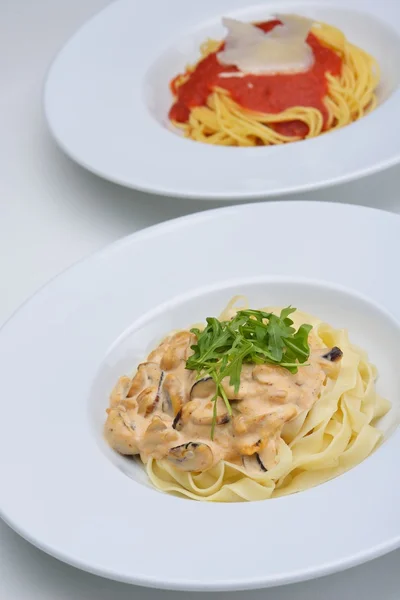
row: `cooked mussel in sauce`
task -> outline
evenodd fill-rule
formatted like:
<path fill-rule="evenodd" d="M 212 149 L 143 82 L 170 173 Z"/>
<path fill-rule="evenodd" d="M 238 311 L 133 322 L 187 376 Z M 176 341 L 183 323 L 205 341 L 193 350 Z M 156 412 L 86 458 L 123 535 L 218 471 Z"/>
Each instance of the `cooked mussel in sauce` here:
<path fill-rule="evenodd" d="M 182 331 L 166 338 L 149 356 L 146 362 L 139 365 L 133 378 L 121 377 L 111 394 L 105 430 L 105 438 L 115 450 L 124 455 L 139 455 L 144 463 L 151 457 L 164 460 L 182 471 L 201 472 L 211 468 L 223 459 L 241 465 L 251 475 L 262 475 L 275 464 L 278 444 L 284 425 L 301 413 L 310 409 L 320 395 L 326 376 L 343 356 L 339 348 L 322 348 L 311 330 L 309 341 L 311 351 L 307 364 L 299 366 L 296 374 L 282 367 L 269 364 L 243 364 L 239 387 L 235 390 L 227 377 L 221 382 L 231 407 L 231 415 L 221 397 L 214 401 L 216 387 L 212 377 L 198 377 L 197 372 L 186 369 L 186 361 L 193 352 L 191 346 L 196 343 L 196 335 L 187 331 Z M 214 438 L 210 438 L 210 428 L 215 416 Z"/>

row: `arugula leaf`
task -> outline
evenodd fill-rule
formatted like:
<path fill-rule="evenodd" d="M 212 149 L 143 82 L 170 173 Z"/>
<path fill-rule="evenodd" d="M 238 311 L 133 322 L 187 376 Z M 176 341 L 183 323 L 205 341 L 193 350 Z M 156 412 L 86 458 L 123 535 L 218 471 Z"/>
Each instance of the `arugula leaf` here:
<path fill-rule="evenodd" d="M 280 317 L 281 320 L 284 320 L 288 318 L 290 314 L 293 314 L 296 310 L 296 308 L 289 306 L 281 310 Z M 293 324 L 293 321 L 291 321 L 291 324 Z"/>
<path fill-rule="evenodd" d="M 285 340 L 290 336 L 292 332 L 292 328 L 285 325 L 284 321 L 275 315 L 271 315 L 269 322 L 268 331 L 269 337 L 268 344 L 268 348 L 271 354 L 276 361 L 281 362 L 285 347 Z"/>
<path fill-rule="evenodd" d="M 221 382 L 227 377 L 237 393 L 239 389 L 241 372 L 243 363 L 262 364 L 267 363 L 283 367 L 292 373 L 296 373 L 299 365 L 307 362 L 310 352 L 308 337 L 313 326 L 304 324 L 296 331 L 289 316 L 297 310 L 289 306 L 281 310 L 280 316 L 262 311 L 250 309 L 240 311 L 229 321 L 220 321 L 214 317 L 207 318 L 205 330 L 194 328 L 190 331 L 196 335 L 197 343 L 192 346 L 193 353 L 186 362 L 187 369 L 196 371 L 199 377 L 208 376 L 215 380 L 216 392 L 213 398 L 213 419 L 211 429 L 211 440 L 214 436 L 217 417 L 217 400 L 219 396 L 224 402 L 230 415 L 233 412 Z"/>
<path fill-rule="evenodd" d="M 309 357 L 310 351 L 308 340 L 308 336 L 312 328 L 312 325 L 302 324 L 298 330 L 290 339 L 286 339 L 285 343 L 288 349 L 291 350 L 294 355 L 301 364 L 307 361 Z"/>

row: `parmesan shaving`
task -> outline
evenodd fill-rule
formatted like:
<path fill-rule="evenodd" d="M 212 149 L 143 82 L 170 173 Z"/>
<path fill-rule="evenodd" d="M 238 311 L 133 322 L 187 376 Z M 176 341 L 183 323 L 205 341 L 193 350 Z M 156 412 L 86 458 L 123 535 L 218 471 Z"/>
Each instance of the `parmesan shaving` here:
<path fill-rule="evenodd" d="M 314 56 L 312 50 L 306 41 L 308 35 L 313 24 L 312 20 L 304 17 L 286 14 L 287 15 L 275 15 L 282 23 L 267 33 L 251 23 L 245 23 L 229 18 L 223 18 L 223 24 L 228 29 L 224 50 L 217 54 L 219 62 L 224 65 L 235 66 L 244 74 L 265 74 L 303 72 L 309 70 L 314 62 Z"/>

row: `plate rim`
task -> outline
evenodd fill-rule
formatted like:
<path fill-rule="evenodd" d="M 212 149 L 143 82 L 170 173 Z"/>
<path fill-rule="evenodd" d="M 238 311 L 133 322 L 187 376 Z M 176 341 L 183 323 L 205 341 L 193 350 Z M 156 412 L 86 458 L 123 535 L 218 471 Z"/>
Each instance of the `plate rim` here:
<path fill-rule="evenodd" d="M 267 589 L 304 582 L 343 572 L 384 556 L 400 548 L 400 536 L 395 536 L 387 543 L 379 544 L 367 551 L 359 553 L 352 558 L 325 564 L 318 569 L 312 568 L 293 573 L 289 576 L 281 576 L 267 582 L 263 579 L 243 581 L 237 585 L 233 582 L 223 580 L 212 583 L 185 582 L 184 584 L 178 580 L 165 581 L 154 577 L 133 576 L 129 577 L 94 567 L 87 562 L 74 559 L 60 551 L 55 550 L 40 542 L 35 538 L 30 536 L 24 531 L 0 514 L 0 518 L 16 533 L 23 539 L 49 556 L 58 560 L 70 566 L 91 574 L 110 580 L 137 586 L 168 591 L 189 592 L 236 592 Z"/>
<path fill-rule="evenodd" d="M 126 234 L 111 242 L 107 243 L 84 256 L 74 261 L 48 279 L 23 300 L 6 318 L 0 325 L 0 334 L 15 316 L 21 310 L 34 298 L 42 291 L 54 282 L 79 265 L 91 261 L 105 252 L 112 250 L 116 250 L 119 246 L 123 246 L 128 243 L 131 239 L 140 239 L 141 236 L 146 237 L 155 232 L 172 227 L 178 224 L 198 220 L 202 217 L 207 218 L 216 213 L 233 211 L 250 210 L 253 208 L 259 208 L 260 205 L 280 205 L 284 204 L 289 207 L 292 205 L 328 206 L 343 207 L 365 212 L 372 212 L 398 219 L 400 225 L 400 214 L 378 207 L 354 204 L 350 202 L 328 201 L 323 200 L 289 199 L 267 200 L 263 202 L 250 202 L 241 204 L 225 205 L 206 209 L 171 218 L 139 229 L 131 233 Z"/>

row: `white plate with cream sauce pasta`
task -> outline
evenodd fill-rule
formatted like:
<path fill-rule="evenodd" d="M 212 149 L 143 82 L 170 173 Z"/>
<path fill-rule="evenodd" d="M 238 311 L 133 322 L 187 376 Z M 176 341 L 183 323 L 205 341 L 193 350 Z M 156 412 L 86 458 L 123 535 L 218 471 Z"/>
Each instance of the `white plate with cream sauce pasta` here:
<path fill-rule="evenodd" d="M 185 217 L 133 235 L 73 267 L 40 291 L 4 326 L 0 334 L 2 371 L 0 401 L 5 415 L 15 404 L 18 408 L 18 427 L 4 427 L 0 441 L 2 477 L 1 513 L 6 522 L 37 547 L 73 565 L 107 577 L 143 585 L 186 590 L 234 590 L 276 585 L 324 575 L 368 560 L 400 546 L 398 457 L 400 451 L 399 286 L 391 260 L 400 253 L 398 216 L 361 207 L 303 202 L 285 202 L 234 207 Z"/>
<path fill-rule="evenodd" d="M 375 0 L 348 0 L 339 3 L 328 0 L 265 0 L 261 4 L 248 0 L 217 0 L 190 2 L 186 0 L 117 0 L 93 17 L 65 44 L 50 67 L 44 90 L 44 110 L 49 128 L 56 142 L 71 158 L 95 174 L 128 187 L 176 197 L 225 200 L 266 197 L 329 186 L 371 174 L 400 162 L 400 138 L 396 128 L 400 91 L 400 4 L 395 0 L 383 3 Z"/>

